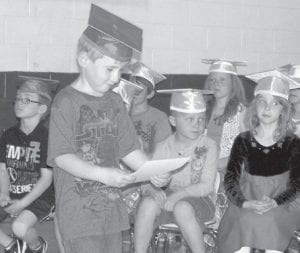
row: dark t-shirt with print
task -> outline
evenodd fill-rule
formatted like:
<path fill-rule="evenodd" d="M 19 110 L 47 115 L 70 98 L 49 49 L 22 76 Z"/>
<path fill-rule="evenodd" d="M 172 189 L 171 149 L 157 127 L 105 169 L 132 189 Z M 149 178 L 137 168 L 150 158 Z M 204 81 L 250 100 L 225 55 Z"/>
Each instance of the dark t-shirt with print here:
<path fill-rule="evenodd" d="M 150 105 L 147 111 L 136 115 L 132 115 L 132 120 L 138 135 L 141 139 L 143 144 L 143 149 L 147 154 L 151 154 L 154 152 L 156 143 L 160 142 L 164 140 L 173 133 L 172 132 L 168 117 L 165 113 Z"/>
<path fill-rule="evenodd" d="M 46 163 L 47 149 L 48 132 L 47 128 L 40 123 L 31 133 L 27 135 L 20 130 L 19 125 L 10 128 L 4 132 L 0 139 L 0 162 L 5 163 L 7 171 L 9 175 L 10 183 L 10 197 L 13 199 L 21 199 L 32 190 L 41 175 L 41 168 L 46 168 L 48 167 Z M 54 202 L 54 190 L 52 184 L 39 198 L 44 198 L 50 201 Z"/>
<path fill-rule="evenodd" d="M 108 167 L 119 167 L 119 161 L 120 159 L 139 147 L 135 130 L 120 96 L 112 92 L 108 92 L 102 97 L 94 97 L 78 91 L 69 86 L 62 90 L 56 97 L 52 105 L 50 122 L 48 164 L 54 167 L 54 180 L 56 192 L 56 213 L 63 238 L 66 240 L 84 236 L 107 234 L 115 233 L 128 228 L 128 217 L 124 203 L 120 196 L 119 189 L 107 186 L 99 182 L 78 178 L 68 173 L 56 165 L 54 159 L 64 154 L 75 154 L 83 160 L 96 165 Z"/>

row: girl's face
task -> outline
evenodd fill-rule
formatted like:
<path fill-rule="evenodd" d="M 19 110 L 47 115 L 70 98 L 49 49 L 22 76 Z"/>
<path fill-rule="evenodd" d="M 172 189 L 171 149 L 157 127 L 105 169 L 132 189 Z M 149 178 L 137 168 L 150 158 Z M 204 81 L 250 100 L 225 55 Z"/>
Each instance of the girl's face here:
<path fill-rule="evenodd" d="M 271 124 L 277 122 L 282 112 L 283 108 L 282 104 L 273 96 L 269 94 L 260 94 L 256 99 L 256 105 L 257 115 L 259 119 L 260 123 L 267 124 Z"/>
<path fill-rule="evenodd" d="M 206 116 L 205 112 L 201 113 L 184 113 L 176 112 L 176 115 L 172 116 L 170 116 L 170 121 L 172 125 L 176 127 L 176 134 L 183 140 L 196 140 L 200 135 L 204 133 L 205 128 L 206 124 Z"/>
<path fill-rule="evenodd" d="M 292 89 L 294 90 L 290 90 L 289 99 L 290 103 L 295 104 L 300 104 L 300 89 Z"/>
<path fill-rule="evenodd" d="M 224 73 L 213 72 L 209 74 L 209 87 L 214 93 L 215 98 L 220 98 L 229 97 L 232 92 L 232 79 L 230 74 Z"/>

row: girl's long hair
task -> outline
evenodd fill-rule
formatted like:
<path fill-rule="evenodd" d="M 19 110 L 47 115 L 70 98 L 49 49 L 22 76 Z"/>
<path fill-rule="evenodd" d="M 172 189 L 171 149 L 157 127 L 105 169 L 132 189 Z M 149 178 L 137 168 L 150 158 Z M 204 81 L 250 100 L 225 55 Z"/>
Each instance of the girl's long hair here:
<path fill-rule="evenodd" d="M 242 82 L 240 78 L 239 77 L 235 75 L 229 74 L 231 78 L 232 82 L 232 91 L 225 107 L 223 115 L 220 116 L 215 119 L 217 123 L 221 125 L 225 122 L 231 117 L 237 114 L 238 111 L 241 110 L 241 105 L 247 106 L 247 101 L 245 95 L 244 87 Z M 211 96 L 207 101 L 207 116 L 208 122 L 212 116 L 212 112 L 216 101 L 214 96 Z M 210 89 L 210 75 L 207 76 L 204 86 L 205 89 Z"/>
<path fill-rule="evenodd" d="M 293 133 L 294 129 L 294 125 L 293 125 L 291 117 L 292 117 L 292 110 L 290 102 L 283 98 L 277 96 L 273 96 L 283 107 L 279 117 L 277 127 L 274 133 L 274 141 L 278 141 L 289 135 Z M 258 94 L 253 100 L 250 106 L 248 111 L 249 125 L 249 129 L 252 133 L 253 135 L 257 134 L 256 128 L 260 125 L 259 119 L 257 115 L 256 103 L 257 103 L 259 96 Z"/>

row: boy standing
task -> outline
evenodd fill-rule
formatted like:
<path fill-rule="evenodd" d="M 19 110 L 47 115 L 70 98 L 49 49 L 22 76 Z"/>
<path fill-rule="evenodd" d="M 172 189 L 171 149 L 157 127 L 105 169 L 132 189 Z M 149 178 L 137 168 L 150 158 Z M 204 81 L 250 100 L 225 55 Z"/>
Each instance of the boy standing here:
<path fill-rule="evenodd" d="M 146 154 L 151 157 L 153 153 L 155 148 L 155 144 L 162 141 L 168 137 L 172 133 L 170 124 L 169 123 L 167 115 L 163 112 L 154 107 L 149 104 L 149 100 L 155 95 L 155 85 L 167 78 L 166 77 L 144 65 L 143 63 L 137 62 L 132 67 L 131 81 L 143 88 L 139 95 L 135 96 L 132 102 L 131 113 L 131 117 L 138 135 L 142 144 L 143 149 Z"/>
<path fill-rule="evenodd" d="M 115 84 L 119 82 L 121 69 L 132 59 L 132 48 L 141 50 L 141 30 L 95 5 L 92 5 L 89 20 L 89 24 L 79 40 L 77 58 L 81 76 L 70 85 L 57 94 L 51 110 L 48 162 L 54 167 L 54 179 L 56 195 L 56 212 L 59 228 L 66 253 L 100 253 L 117 253 L 122 251 L 122 235 L 121 231 L 129 228 L 127 212 L 119 188 L 134 182 L 135 178 L 122 172 L 119 168 L 120 159 L 134 170 L 138 169 L 148 158 L 140 151 L 136 133 L 122 100 L 119 95 L 111 91 Z M 157 185 L 165 183 L 167 179 L 155 177 L 151 182 Z"/>
<path fill-rule="evenodd" d="M 46 164 L 48 131 L 41 121 L 46 115 L 51 102 L 49 83 L 53 83 L 54 81 L 36 78 L 26 77 L 22 77 L 24 80 L 17 92 L 14 108 L 16 117 L 20 120 L 18 125 L 10 128 L 4 132 L 0 140 L 0 183 L 1 187 L 0 204 L 0 218 L 2 222 L 8 216 L 15 217 L 12 223 L 12 230 L 17 238 L 12 238 L 0 230 L 0 242 L 5 248 L 5 252 L 12 253 L 31 252 L 42 253 L 46 252 L 47 244 L 45 240 L 39 236 L 34 228 L 35 223 L 48 215 L 52 210 L 54 203 L 54 191 L 52 183 L 52 169 L 48 168 Z"/>
<path fill-rule="evenodd" d="M 217 170 L 217 148 L 215 142 L 205 135 L 206 118 L 205 109 L 205 103 L 201 91 L 182 91 L 172 93 L 170 110 L 171 110 L 170 122 L 176 128 L 176 132 L 164 141 L 158 144 L 153 155 L 153 159 L 174 158 L 182 156 L 185 157 L 191 156 L 191 161 L 178 172 L 174 173 L 168 186 L 166 191 L 150 186 L 144 192 L 144 196 L 139 205 L 135 226 L 135 252 L 140 253 L 146 253 L 155 225 L 171 223 L 177 223 L 181 231 L 184 238 L 193 252 L 204 253 L 203 228 L 203 223 L 213 218 L 214 212 L 214 206 L 212 201 L 209 196 L 213 192 L 215 179 Z"/>

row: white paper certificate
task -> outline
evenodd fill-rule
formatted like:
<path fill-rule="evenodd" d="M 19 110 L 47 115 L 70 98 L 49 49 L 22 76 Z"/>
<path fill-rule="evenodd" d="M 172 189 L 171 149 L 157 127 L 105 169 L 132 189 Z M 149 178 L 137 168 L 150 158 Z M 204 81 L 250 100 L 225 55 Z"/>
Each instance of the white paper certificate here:
<path fill-rule="evenodd" d="M 186 157 L 182 158 L 176 158 L 170 159 L 154 160 L 145 162 L 137 171 L 132 174 L 136 177 L 136 178 L 135 182 L 148 181 L 153 176 L 157 176 L 177 169 L 180 168 L 187 163 L 190 159 L 190 157 Z"/>

